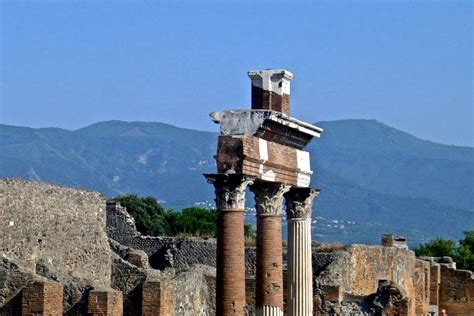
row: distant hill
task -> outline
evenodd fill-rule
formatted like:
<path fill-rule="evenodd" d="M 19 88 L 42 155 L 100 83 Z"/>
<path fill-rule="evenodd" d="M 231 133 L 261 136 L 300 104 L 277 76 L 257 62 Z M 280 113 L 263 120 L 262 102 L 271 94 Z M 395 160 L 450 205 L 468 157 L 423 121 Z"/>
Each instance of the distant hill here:
<path fill-rule="evenodd" d="M 462 231 L 474 228 L 474 149 L 469 147 L 446 146 L 422 140 L 373 120 L 343 120 L 315 123 L 325 129 L 321 139 L 315 139 L 308 149 L 311 153 L 314 171 L 313 184 L 323 190 L 316 201 L 313 215 L 315 219 L 313 233 L 316 240 L 329 241 L 378 243 L 381 232 L 407 234 L 415 243 L 439 236 L 459 238 Z M 143 195 L 151 195 L 163 201 L 164 206 L 179 208 L 198 202 L 208 203 L 213 200 L 212 187 L 206 183 L 202 173 L 215 171 L 214 158 L 217 134 L 180 128 L 160 123 L 108 121 L 99 123 L 74 131 L 53 128 L 37 129 L 0 125 L 0 177 L 20 177 L 97 190 L 108 196 L 131 192 Z"/>

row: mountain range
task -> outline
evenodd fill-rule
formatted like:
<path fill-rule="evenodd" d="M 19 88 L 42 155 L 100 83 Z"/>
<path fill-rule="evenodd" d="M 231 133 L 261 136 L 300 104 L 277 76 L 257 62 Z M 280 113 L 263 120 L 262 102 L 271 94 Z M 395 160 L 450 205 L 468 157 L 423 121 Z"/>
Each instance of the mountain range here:
<path fill-rule="evenodd" d="M 313 238 L 325 242 L 360 243 L 379 243 L 381 233 L 406 234 L 413 245 L 436 237 L 461 238 L 463 230 L 474 229 L 474 148 L 445 145 L 423 140 L 374 120 L 340 120 L 314 123 L 324 129 L 321 139 L 315 139 L 308 147 L 314 172 L 312 186 L 320 188 L 322 192 L 315 202 L 313 210 Z M 184 129 L 161 123 L 141 122 L 106 121 L 73 131 L 56 128 L 34 128 L 0 125 L 0 178 L 17 177 L 97 190 L 110 197 L 126 193 L 155 196 L 165 207 L 180 208 L 191 205 L 212 205 L 213 193 L 211 185 L 207 184 L 202 174 L 215 171 L 214 157 L 218 133 Z M 249 222 L 255 218 L 249 212 Z M 250 207 L 253 199 L 249 197 L 248 202 Z"/>

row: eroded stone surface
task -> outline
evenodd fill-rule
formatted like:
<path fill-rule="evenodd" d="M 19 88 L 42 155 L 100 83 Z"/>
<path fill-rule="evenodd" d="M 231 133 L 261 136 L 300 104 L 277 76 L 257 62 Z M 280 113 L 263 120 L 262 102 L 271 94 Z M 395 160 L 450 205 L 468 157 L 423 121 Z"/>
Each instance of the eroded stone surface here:
<path fill-rule="evenodd" d="M 105 201 L 99 193 L 91 191 L 71 189 L 44 183 L 19 180 L 4 179 L 0 181 L 0 250 L 13 259 L 20 261 L 22 265 L 34 271 L 38 262 L 42 260 L 54 266 L 56 271 L 59 275 L 75 277 L 89 281 L 91 285 L 97 285 L 104 286 L 110 284 L 110 251 L 105 230 Z"/>

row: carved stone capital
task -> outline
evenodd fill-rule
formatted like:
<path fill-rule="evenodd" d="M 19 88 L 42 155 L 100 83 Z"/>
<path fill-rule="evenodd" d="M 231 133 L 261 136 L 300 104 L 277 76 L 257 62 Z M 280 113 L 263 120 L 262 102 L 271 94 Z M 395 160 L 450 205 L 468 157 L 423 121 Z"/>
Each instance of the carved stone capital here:
<path fill-rule="evenodd" d="M 214 185 L 216 198 L 215 200 L 217 209 L 221 211 L 232 210 L 239 210 L 243 211 L 245 207 L 245 191 L 247 187 L 253 183 L 254 179 L 250 177 L 239 174 L 205 174 L 206 180 Z"/>
<path fill-rule="evenodd" d="M 319 195 L 320 191 L 321 190 L 309 188 L 299 188 L 293 187 L 284 195 L 286 203 L 286 207 L 287 217 L 288 220 L 295 219 L 306 219 L 311 218 L 312 210 L 312 205 L 313 199 Z"/>
<path fill-rule="evenodd" d="M 263 215 L 276 215 L 281 216 L 282 212 L 283 204 L 283 197 L 286 192 L 288 192 L 291 186 L 280 183 L 259 181 L 253 184 L 250 189 L 255 195 L 256 210 L 258 216 Z"/>

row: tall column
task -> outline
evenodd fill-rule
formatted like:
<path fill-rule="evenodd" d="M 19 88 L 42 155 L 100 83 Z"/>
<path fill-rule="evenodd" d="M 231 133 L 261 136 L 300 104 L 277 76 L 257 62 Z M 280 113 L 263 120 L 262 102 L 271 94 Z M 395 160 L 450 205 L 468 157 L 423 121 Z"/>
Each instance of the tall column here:
<path fill-rule="evenodd" d="M 253 183 L 252 178 L 237 174 L 208 174 L 205 175 L 209 182 L 213 184 L 215 188 L 217 213 L 217 244 L 216 273 L 216 313 L 218 316 L 225 315 L 244 315 L 245 311 L 245 259 L 244 226 L 245 191 L 247 186 Z"/>
<path fill-rule="evenodd" d="M 310 316 L 313 312 L 312 266 L 311 235 L 311 223 L 312 201 L 319 194 L 319 190 L 308 188 L 293 188 L 285 195 L 288 226 L 288 271 L 287 280 L 288 284 L 287 289 L 288 293 L 287 298 L 288 302 L 287 309 L 289 316 Z"/>
<path fill-rule="evenodd" d="M 283 286 L 282 263 L 282 212 L 283 196 L 290 188 L 290 186 L 277 183 L 260 181 L 251 186 L 251 190 L 255 196 L 257 215 L 257 250 L 256 273 L 256 316 L 283 316 Z"/>

